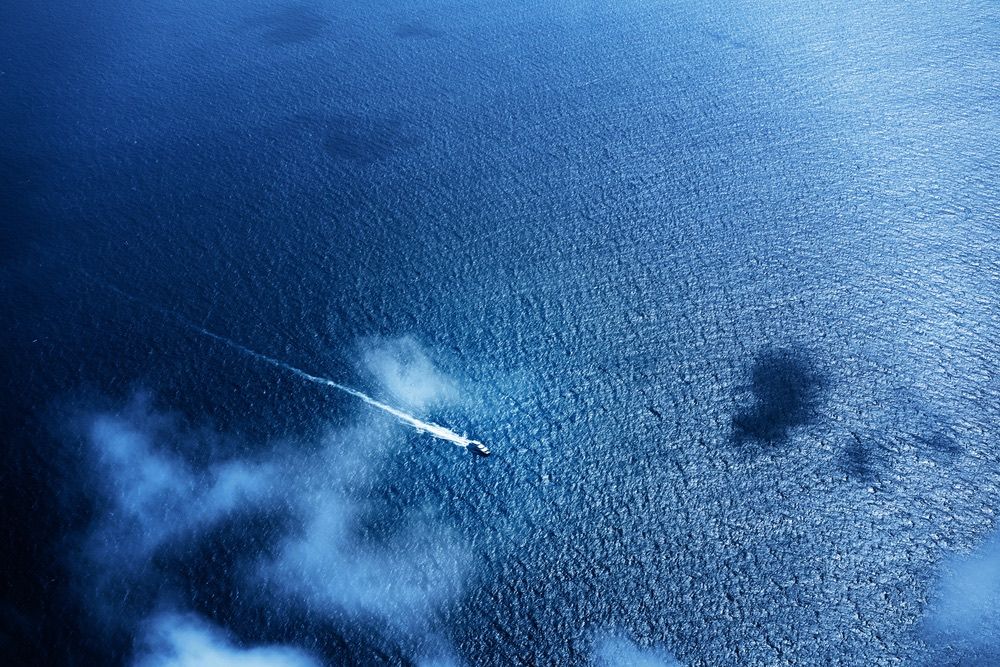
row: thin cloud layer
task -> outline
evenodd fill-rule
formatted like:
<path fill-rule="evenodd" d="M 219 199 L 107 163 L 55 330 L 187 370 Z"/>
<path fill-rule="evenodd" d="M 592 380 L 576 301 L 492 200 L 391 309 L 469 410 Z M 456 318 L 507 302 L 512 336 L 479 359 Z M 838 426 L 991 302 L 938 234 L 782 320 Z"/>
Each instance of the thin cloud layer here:
<path fill-rule="evenodd" d="M 174 421 L 152 409 L 148 395 L 139 394 L 120 412 L 91 414 L 83 423 L 91 473 L 84 478 L 87 494 L 94 504 L 96 517 L 81 546 L 80 557 L 70 564 L 77 577 L 76 585 L 94 621 L 107 628 L 130 628 L 162 584 L 162 574 L 154 564 L 156 554 L 172 545 L 196 541 L 200 535 L 241 512 L 267 504 L 276 483 L 276 465 L 237 460 L 224 461 L 197 468 L 168 445 L 182 441 L 194 447 L 207 446 L 202 435 L 184 432 Z"/>
<path fill-rule="evenodd" d="M 951 655 L 967 664 L 997 664 L 1000 659 L 1000 534 L 995 534 L 970 554 L 949 558 L 943 563 L 941 576 L 925 619 L 930 638 L 935 645 L 947 646 Z"/>
<path fill-rule="evenodd" d="M 261 500 L 269 493 L 275 481 L 273 466 L 236 460 L 218 463 L 203 471 L 197 471 L 177 455 L 156 445 L 157 429 L 165 420 L 150 410 L 147 401 L 140 399 L 126 416 L 111 414 L 96 414 L 88 425 L 88 438 L 102 482 L 101 494 L 106 509 L 93 536 L 91 547 L 103 551 L 103 556 L 113 560 L 118 556 L 133 556 L 138 552 L 149 552 L 168 540 L 196 528 L 209 526 L 236 509 Z"/>
<path fill-rule="evenodd" d="M 438 370 L 421 345 L 412 337 L 404 336 L 396 338 L 369 342 L 361 356 L 365 369 L 392 398 L 412 409 L 420 409 L 457 400 L 459 393 L 457 383 Z"/>
<path fill-rule="evenodd" d="M 146 625 L 146 630 L 134 666 L 139 667 L 321 667 L 321 663 L 310 655 L 296 648 L 284 646 L 269 646 L 245 648 L 237 647 L 225 633 L 197 616 L 189 614 L 166 613 L 154 616 Z"/>
<path fill-rule="evenodd" d="M 681 667 L 681 663 L 674 658 L 666 651 L 659 649 L 642 649 L 631 641 L 618 637 L 604 636 L 598 638 L 595 642 L 592 657 L 594 667 Z"/>
<path fill-rule="evenodd" d="M 168 577 L 159 554 L 194 554 L 202 537 L 236 523 L 226 523 L 256 513 L 277 513 L 286 518 L 265 553 L 243 554 L 251 565 L 233 571 L 260 599 L 251 603 L 277 607 L 300 604 L 327 619 L 373 621 L 389 634 L 413 646 L 425 645 L 434 611 L 459 595 L 469 571 L 470 556 L 463 542 L 428 507 L 386 509 L 384 497 L 386 466 L 415 435 L 359 403 L 356 424 L 331 428 L 318 447 L 307 447 L 290 453 L 287 447 L 264 458 L 211 461 L 211 434 L 187 430 L 150 407 L 149 397 L 139 397 L 125 411 L 94 413 L 81 422 L 95 472 L 86 482 L 96 508 L 96 519 L 84 542 L 85 557 L 77 566 L 78 583 L 91 611 L 114 627 L 135 629 L 136 620 L 152 613 L 166 599 L 173 608 L 186 608 L 185 593 L 175 589 L 176 573 Z M 279 665 L 315 664 L 281 649 L 234 649 L 219 632 L 189 616 L 156 617 L 147 624 L 142 665 L 229 665 L 236 655 L 242 664 Z M 384 386 L 407 395 L 414 404 L 442 404 L 453 396 L 455 383 L 438 372 L 419 346 L 411 338 L 369 345 L 363 357 L 370 373 Z M 428 437 L 422 443 L 431 448 L 441 445 Z"/>
<path fill-rule="evenodd" d="M 285 593 L 302 599 L 317 607 L 373 617 L 398 629 L 412 629 L 421 625 L 432 609 L 458 594 L 467 572 L 468 557 L 458 538 L 438 523 L 432 513 L 418 508 L 407 513 L 386 538 L 375 541 L 367 540 L 357 531 L 361 516 L 370 510 L 367 499 L 381 481 L 377 469 L 378 458 L 390 449 L 398 436 L 398 427 L 381 428 L 372 426 L 334 432 L 318 458 L 308 464 L 314 472 L 304 472 L 295 478 L 300 494 L 298 509 L 303 528 L 284 541 L 277 558 L 261 566 L 261 577 Z"/>

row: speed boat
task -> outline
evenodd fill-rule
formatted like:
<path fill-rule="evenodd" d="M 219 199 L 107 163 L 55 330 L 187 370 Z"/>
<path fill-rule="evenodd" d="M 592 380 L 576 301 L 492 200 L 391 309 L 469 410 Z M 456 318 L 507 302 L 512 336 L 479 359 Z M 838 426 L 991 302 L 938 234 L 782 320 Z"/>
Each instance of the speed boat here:
<path fill-rule="evenodd" d="M 471 440 L 467 446 L 468 450 L 480 456 L 489 456 L 491 453 L 490 449 L 483 443 L 479 441 Z"/>

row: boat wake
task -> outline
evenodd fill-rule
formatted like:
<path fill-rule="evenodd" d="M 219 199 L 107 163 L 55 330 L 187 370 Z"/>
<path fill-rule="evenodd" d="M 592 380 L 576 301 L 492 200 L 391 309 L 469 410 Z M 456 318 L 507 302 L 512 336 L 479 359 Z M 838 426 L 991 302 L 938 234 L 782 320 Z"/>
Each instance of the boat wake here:
<path fill-rule="evenodd" d="M 284 370 L 307 381 L 333 388 L 357 398 L 375 408 L 391 415 L 400 421 L 418 430 L 439 439 L 448 441 L 462 447 L 467 447 L 477 442 L 443 426 L 422 420 L 399 409 L 377 400 L 363 392 L 325 377 L 317 376 L 277 359 L 251 349 L 233 340 L 215 333 L 185 320 L 178 319 L 189 328 L 260 361 Z"/>
<path fill-rule="evenodd" d="M 221 343 L 243 354 L 262 362 L 284 370 L 306 381 L 330 387 L 357 398 L 374 408 L 389 414 L 404 423 L 421 432 L 464 448 L 471 447 L 481 453 L 484 449 L 488 452 L 480 442 L 459 434 L 443 426 L 422 420 L 399 409 L 377 400 L 365 393 L 331 379 L 311 374 L 281 360 L 259 352 L 196 324 L 176 312 L 144 301 L 105 281 L 101 281 L 114 291 L 127 299 L 157 311 L 192 331 Z"/>

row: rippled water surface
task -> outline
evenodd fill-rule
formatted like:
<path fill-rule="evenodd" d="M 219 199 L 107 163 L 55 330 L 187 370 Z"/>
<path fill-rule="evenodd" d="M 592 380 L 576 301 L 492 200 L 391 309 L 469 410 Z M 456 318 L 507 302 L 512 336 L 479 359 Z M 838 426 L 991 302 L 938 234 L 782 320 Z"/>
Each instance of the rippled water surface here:
<path fill-rule="evenodd" d="M 273 665 L 467 664 L 900 665 L 993 664 L 1000 660 L 1000 454 L 1000 192 L 1000 9 L 995 3 L 681 2 L 300 2 L 10 0 L 0 12 L 0 229 L 4 547 L 0 650 L 26 664 L 196 665 L 227 657 Z M 182 323 L 186 322 L 490 444 L 495 454 L 483 460 L 397 423 L 353 398 L 258 361 Z"/>

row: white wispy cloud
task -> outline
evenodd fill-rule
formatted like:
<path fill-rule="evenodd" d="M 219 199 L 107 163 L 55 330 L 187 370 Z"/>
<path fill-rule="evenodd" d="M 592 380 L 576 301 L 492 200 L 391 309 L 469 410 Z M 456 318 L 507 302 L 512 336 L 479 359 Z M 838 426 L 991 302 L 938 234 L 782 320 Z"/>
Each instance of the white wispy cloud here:
<path fill-rule="evenodd" d="M 970 664 L 995 664 L 1000 658 L 1000 534 L 995 534 L 970 553 L 947 558 L 942 564 L 940 577 L 934 589 L 925 619 L 930 638 L 935 645 L 948 646 L 955 658 Z"/>
<path fill-rule="evenodd" d="M 155 557 L 160 550 L 196 542 L 202 534 L 245 512 L 274 510 L 289 518 L 285 534 L 277 536 L 275 548 L 241 573 L 249 587 L 278 604 L 304 602 L 317 613 L 373 620 L 402 638 L 423 636 L 433 610 L 459 595 L 470 569 L 469 553 L 461 539 L 427 506 L 397 512 L 379 528 L 379 539 L 371 539 L 358 529 L 361 522 L 379 522 L 379 500 L 386 462 L 413 436 L 393 420 L 383 419 L 361 404 L 354 424 L 332 426 L 320 446 L 293 451 L 283 446 L 269 456 L 212 461 L 212 455 L 189 456 L 201 446 L 205 433 L 189 430 L 153 409 L 148 397 L 138 397 L 125 411 L 93 413 L 82 423 L 96 473 L 87 480 L 98 511 L 77 573 L 93 607 L 122 627 L 135 626 L 135 618 L 151 611 L 157 597 L 173 596 Z M 436 370 L 424 350 L 410 338 L 369 342 L 362 355 L 367 369 L 380 385 L 412 405 L 442 405 L 454 399 L 457 384 Z M 147 637 L 172 650 L 149 651 L 142 665 L 232 664 L 229 658 L 275 660 L 272 648 L 238 653 L 215 631 L 189 617 L 173 615 L 151 620 Z M 264 665 L 313 664 L 293 661 L 248 663 Z"/>
<path fill-rule="evenodd" d="M 412 409 L 422 409 L 437 404 L 442 404 L 458 400 L 459 390 L 457 383 L 439 370 L 419 343 L 411 336 L 366 341 L 360 354 L 364 370 L 395 400 Z"/>
<path fill-rule="evenodd" d="M 608 635 L 602 635 L 597 638 L 594 644 L 592 659 L 595 667 L 681 667 L 681 663 L 664 650 L 656 648 L 645 649 L 626 639 L 620 637 Z"/>
<path fill-rule="evenodd" d="M 161 613 L 146 621 L 134 667 L 321 667 L 321 663 L 310 655 L 296 648 L 285 646 L 238 647 L 226 633 L 193 614 Z"/>

